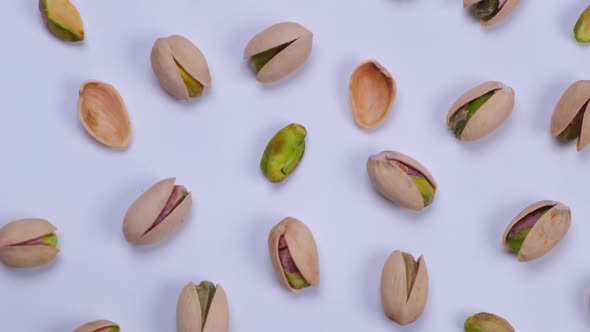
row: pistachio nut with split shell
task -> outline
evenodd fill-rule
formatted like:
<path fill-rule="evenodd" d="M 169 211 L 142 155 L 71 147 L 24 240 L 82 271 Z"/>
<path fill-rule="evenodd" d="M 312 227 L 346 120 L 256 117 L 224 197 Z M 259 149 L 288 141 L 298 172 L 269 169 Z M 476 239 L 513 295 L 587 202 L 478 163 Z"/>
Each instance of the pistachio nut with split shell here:
<path fill-rule="evenodd" d="M 120 328 L 118 324 L 114 322 L 107 320 L 98 320 L 96 321 L 90 322 L 76 329 L 74 332 L 120 332 Z"/>
<path fill-rule="evenodd" d="M 590 42 L 590 5 L 580 15 L 574 27 L 574 35 L 576 40 L 580 43 L 586 43 Z"/>
<path fill-rule="evenodd" d="M 552 115 L 551 130 L 552 135 L 562 142 L 567 142 L 577 138 L 577 150 L 580 151 L 590 143 L 590 122 L 588 118 L 590 112 L 587 112 L 590 98 L 590 80 L 580 80 L 571 85 L 564 93 L 561 97 Z"/>
<path fill-rule="evenodd" d="M 464 324 L 465 332 L 515 332 L 514 328 L 510 325 L 508 321 L 496 315 L 490 313 L 486 313 L 482 312 L 474 315 L 467 318 Z"/>
<path fill-rule="evenodd" d="M 367 162 L 367 172 L 373 186 L 378 192 L 391 201 L 403 207 L 414 210 L 421 210 L 433 202 L 437 186 L 436 182 L 431 174 L 422 164 L 410 157 L 398 152 L 390 151 L 383 151 L 383 152 L 370 156 Z"/>
<path fill-rule="evenodd" d="M 416 261 L 412 255 L 397 250 L 392 253 L 387 260 L 383 268 L 381 282 L 381 298 L 383 309 L 387 317 L 401 325 L 407 325 L 413 323 L 422 315 L 427 301 L 428 291 L 428 273 L 424 259 L 422 256 Z"/>
<path fill-rule="evenodd" d="M 64 41 L 73 42 L 83 41 L 84 37 L 84 30 L 81 17 L 76 7 L 68 0 L 39 0 L 39 7 L 43 21 L 49 31 L 56 37 Z"/>
<path fill-rule="evenodd" d="M 190 211 L 192 204 L 192 195 L 184 186 L 175 184 L 176 178 L 168 178 L 155 184 L 142 194 L 129 208 L 125 217 L 123 225 L 123 232 L 127 240 L 132 243 L 141 245 L 155 243 L 161 240 L 172 232 L 176 227 L 182 223 Z"/>
<path fill-rule="evenodd" d="M 268 180 L 274 183 L 282 182 L 285 179 L 296 169 L 303 157 L 305 150 L 305 140 L 307 133 L 305 127 L 299 124 L 292 123 L 283 128 L 274 135 L 269 142 L 266 147 L 261 158 L 260 167 L 263 173 Z"/>
<path fill-rule="evenodd" d="M 175 98 L 183 100 L 188 100 L 201 96 L 205 88 L 211 86 L 211 77 L 206 59 L 200 49 L 194 45 L 191 41 L 184 37 L 179 35 L 172 35 L 172 36 L 157 39 L 152 49 L 151 56 L 151 62 L 153 70 L 163 89 Z"/>
<path fill-rule="evenodd" d="M 564 237 L 569 229 L 571 222 L 571 210 L 565 205 L 558 202 L 545 200 L 531 205 L 518 214 L 506 229 L 503 236 L 503 246 L 508 250 L 517 254 L 517 259 L 522 262 L 533 260 L 543 256 L 559 243 Z"/>
<path fill-rule="evenodd" d="M 251 67 L 256 74 L 256 78 L 259 82 L 266 83 L 278 80 L 290 74 L 302 65 L 307 59 L 311 53 L 313 36 L 312 32 L 299 24 L 291 22 L 284 22 L 272 26 L 254 36 L 247 44 L 244 51 L 244 59 L 250 59 L 250 63 Z"/>
<path fill-rule="evenodd" d="M 229 324 L 229 314 L 228 301 L 224 290 L 219 284 L 215 285 L 208 281 L 203 281 L 197 286 L 191 281 L 184 287 L 179 297 L 177 305 L 177 332 L 227 332 Z"/>
<path fill-rule="evenodd" d="M 320 281 L 318 252 L 316 243 L 312 234 L 308 227 L 302 222 L 292 217 L 288 217 L 272 228 L 268 238 L 269 251 L 273 267 L 281 283 L 288 289 L 292 291 L 299 291 L 310 286 L 318 286 Z"/>
<path fill-rule="evenodd" d="M 489 134 L 497 128 L 511 115 L 514 105 L 514 93 L 513 89 L 500 82 L 493 81 L 489 81 L 478 86 L 470 90 L 460 97 L 451 107 L 447 115 L 447 125 L 458 139 L 465 141 L 472 141 L 483 137 Z"/>
<path fill-rule="evenodd" d="M 60 250 L 57 247 L 58 238 L 54 232 L 58 229 L 45 219 L 32 218 L 17 220 L 9 223 L 0 228 L 0 262 L 8 266 L 18 268 L 23 268 L 34 267 L 46 264 L 53 260 Z"/>
<path fill-rule="evenodd" d="M 381 64 L 374 60 L 370 60 L 359 65 L 354 71 L 351 76 L 349 86 L 349 91 L 353 114 L 355 122 L 359 127 L 366 128 L 374 128 L 383 122 L 390 110 L 396 96 L 396 84 L 391 74 Z"/>
<path fill-rule="evenodd" d="M 520 0 L 463 0 L 463 4 L 464 8 L 473 7 L 475 16 L 479 19 L 482 25 L 486 26 L 494 24 L 508 16 L 517 6 L 520 2 Z"/>

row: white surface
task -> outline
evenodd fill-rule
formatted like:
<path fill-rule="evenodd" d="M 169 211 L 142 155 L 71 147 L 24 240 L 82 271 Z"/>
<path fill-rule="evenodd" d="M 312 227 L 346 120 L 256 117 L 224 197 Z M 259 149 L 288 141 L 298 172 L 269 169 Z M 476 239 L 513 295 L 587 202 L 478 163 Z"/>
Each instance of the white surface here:
<path fill-rule="evenodd" d="M 574 144 L 560 147 L 549 135 L 550 116 L 561 93 L 576 80 L 590 77 L 587 48 L 576 45 L 570 30 L 585 4 L 580 1 L 524 1 L 506 21 L 486 31 L 463 10 L 460 1 L 371 1 L 263 0 L 75 1 L 84 19 L 87 39 L 82 46 L 70 46 L 51 37 L 42 24 L 35 0 L 8 0 L 0 13 L 2 110 L 0 114 L 1 165 L 0 223 L 26 217 L 46 217 L 59 228 L 61 254 L 53 264 L 38 269 L 14 270 L 0 266 L 0 312 L 2 330 L 25 332 L 66 332 L 91 319 L 106 318 L 119 322 L 125 331 L 174 331 L 177 296 L 188 281 L 210 280 L 222 283 L 230 299 L 230 331 L 461 331 L 464 318 L 478 311 L 490 311 L 504 316 L 520 331 L 585 331 L 590 327 L 588 242 L 590 206 L 588 200 L 590 151 L 576 153 Z M 120 232 L 127 207 L 150 185 L 172 175 L 193 191 L 196 204 L 187 223 L 163 243 L 143 249 L 128 244 Z M 288 20 L 300 22 L 315 33 L 313 53 L 305 66 L 293 76 L 274 85 L 258 85 L 241 54 L 250 37 L 273 23 Z M 422 213 L 408 212 L 385 201 L 370 187 L 365 169 L 367 156 L 385 149 L 399 150 L 421 161 L 432 172 L 440 186 L 434 204 Z M 203 99 L 189 104 L 174 101 L 160 89 L 148 61 L 154 39 L 178 32 L 194 41 L 208 58 L 214 85 Z M 544 259 L 521 265 L 501 248 L 500 239 L 504 228 L 524 206 L 541 199 L 561 200 L 573 209 L 572 228 L 562 243 Z M 321 286 L 295 295 L 283 290 L 272 271 L 266 244 L 269 228 L 289 214 L 307 223 L 316 237 L 320 253 Z M 396 249 L 425 255 L 430 275 L 430 294 L 424 316 L 413 325 L 402 329 L 382 315 L 379 294 L 381 267 L 389 253 Z M 516 90 L 516 107 L 510 119 L 490 137 L 471 144 L 458 143 L 444 125 L 447 109 L 463 92 L 481 82 L 492 79 L 504 81 Z M 122 152 L 104 148 L 90 139 L 77 120 L 76 107 L 78 84 L 87 79 L 105 80 L 117 87 L 127 104 L 134 131 L 130 148 Z M 388 118 L 376 131 L 361 130 L 354 125 L 348 101 L 347 81 L 355 65 L 368 58 L 378 59 L 397 79 L 398 97 Z M 267 142 L 276 131 L 292 121 L 306 125 L 309 133 L 304 161 L 283 185 L 271 185 L 262 175 L 257 164 Z"/>

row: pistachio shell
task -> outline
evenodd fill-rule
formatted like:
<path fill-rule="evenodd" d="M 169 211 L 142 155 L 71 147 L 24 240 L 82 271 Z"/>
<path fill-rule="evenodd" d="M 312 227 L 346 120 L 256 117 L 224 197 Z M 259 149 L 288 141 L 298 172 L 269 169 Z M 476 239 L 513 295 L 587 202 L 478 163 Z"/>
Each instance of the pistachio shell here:
<path fill-rule="evenodd" d="M 304 223 L 292 217 L 288 217 L 272 228 L 268 240 L 270 257 L 274 268 L 282 284 L 290 290 L 295 291 L 301 290 L 292 287 L 287 279 L 279 257 L 279 239 L 284 236 L 291 255 L 300 273 L 311 286 L 318 286 L 320 281 L 319 267 L 317 246 L 312 233 Z"/>
<path fill-rule="evenodd" d="M 249 41 L 244 50 L 244 59 L 248 59 L 263 52 L 287 43 L 292 43 L 271 59 L 260 69 L 256 75 L 256 79 L 262 83 L 266 83 L 278 80 L 288 75 L 297 69 L 304 63 L 311 53 L 313 33 L 297 23 L 289 22 L 276 24 L 257 34 Z"/>
<path fill-rule="evenodd" d="M 465 332 L 515 332 L 514 328 L 503 318 L 493 314 L 487 313 L 482 312 L 474 315 L 466 319 L 465 324 L 464 323 Z"/>
<path fill-rule="evenodd" d="M 577 151 L 581 150 L 590 143 L 590 122 L 587 118 L 590 112 L 587 112 L 590 106 L 590 105 L 586 105 L 590 99 L 590 80 L 580 80 L 571 85 L 564 93 L 561 97 L 556 107 L 552 116 L 551 128 L 551 132 L 554 137 L 559 136 L 568 126 L 574 119 L 578 113 L 584 111 L 584 116 L 582 120 L 582 125 L 580 135 L 577 144 Z"/>
<path fill-rule="evenodd" d="M 229 324 L 229 311 L 227 297 L 223 288 L 218 283 L 216 286 L 216 291 L 206 318 L 204 327 L 202 327 L 202 321 L 200 304 L 197 291 L 196 286 L 193 282 L 189 282 L 183 289 L 179 297 L 177 305 L 177 332 L 227 332 Z"/>
<path fill-rule="evenodd" d="M 121 97 L 114 87 L 108 83 L 97 81 L 88 81 L 81 84 L 79 92 L 78 107 L 78 113 L 80 121 L 86 130 L 94 139 L 107 146 L 121 148 L 128 146 L 131 134 L 131 127 L 127 109 Z"/>
<path fill-rule="evenodd" d="M 91 322 L 90 322 L 76 329 L 74 332 L 103 332 L 103 330 L 110 327 L 114 327 L 119 328 L 119 326 L 117 323 L 107 320 L 99 320 Z"/>
<path fill-rule="evenodd" d="M 44 22 L 47 28 L 53 35 L 62 40 L 72 42 L 82 41 L 84 38 L 84 32 L 82 20 L 76 7 L 69 0 L 39 0 L 39 8 Z"/>
<path fill-rule="evenodd" d="M 42 219 L 33 218 L 18 220 L 11 222 L 0 228 L 0 262 L 12 267 L 20 268 L 40 266 L 53 260 L 60 250 L 54 246 L 46 245 L 22 245 L 14 246 L 17 244 L 32 240 L 54 232 L 57 230 L 49 221 Z"/>
<path fill-rule="evenodd" d="M 406 276 L 406 263 L 402 252 L 398 250 L 393 252 L 388 258 L 383 268 L 381 282 L 381 297 L 383 309 L 387 317 L 401 325 L 405 325 L 413 323 L 420 317 L 424 310 L 426 304 L 428 293 L 428 271 L 423 256 L 417 260 L 418 268 L 413 286 L 409 292 L 408 290 Z"/>
<path fill-rule="evenodd" d="M 522 262 L 530 261 L 543 256 L 558 244 L 564 237 L 569 229 L 571 222 L 571 210 L 565 205 L 559 202 L 544 200 L 531 205 L 519 213 L 512 221 L 505 231 L 503 237 L 503 246 L 508 249 L 507 239 L 509 234 L 512 229 L 519 221 L 532 212 L 546 206 L 552 206 L 534 225 L 526 237 L 517 255 L 517 259 Z"/>
<path fill-rule="evenodd" d="M 488 26 L 496 23 L 500 21 L 510 14 L 517 6 L 520 2 L 520 0 L 505 0 L 504 3 L 500 9 L 491 19 L 485 20 L 480 20 L 480 23 L 485 26 Z M 464 8 L 468 8 L 484 0 L 464 0 L 463 3 Z"/>
<path fill-rule="evenodd" d="M 373 128 L 379 125 L 385 118 L 389 112 L 396 96 L 396 85 L 395 81 L 391 75 L 381 64 L 374 60 L 370 60 L 359 65 L 354 71 L 351 76 L 349 86 L 349 91 L 354 119 L 358 126 L 364 128 Z"/>
<path fill-rule="evenodd" d="M 123 233 L 128 241 L 137 244 L 150 244 L 158 242 L 171 233 L 176 227 L 182 223 L 189 212 L 192 205 L 192 194 L 189 192 L 178 206 L 177 205 L 166 218 L 151 229 L 154 223 L 168 201 L 174 189 L 176 180 L 175 178 L 168 178 L 155 184 L 143 193 L 129 208 L 125 217 L 123 225 Z"/>

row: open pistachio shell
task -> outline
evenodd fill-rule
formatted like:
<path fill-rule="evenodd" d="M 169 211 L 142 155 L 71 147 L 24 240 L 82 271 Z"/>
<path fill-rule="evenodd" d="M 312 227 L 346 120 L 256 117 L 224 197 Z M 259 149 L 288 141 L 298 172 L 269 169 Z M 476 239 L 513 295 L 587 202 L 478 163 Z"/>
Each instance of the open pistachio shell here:
<path fill-rule="evenodd" d="M 98 320 L 96 321 L 90 322 L 76 329 L 74 332 L 119 332 L 120 328 L 118 324 L 114 322 L 107 320 Z"/>
<path fill-rule="evenodd" d="M 520 0 L 498 0 L 499 5 L 497 10 L 495 10 L 493 16 L 490 18 L 484 18 L 480 19 L 480 23 L 485 26 L 488 26 L 496 23 L 503 19 L 511 13 L 517 6 L 520 2 Z M 468 8 L 478 4 L 484 1 L 490 1 L 488 0 L 464 0 L 463 3 L 464 8 Z"/>
<path fill-rule="evenodd" d="M 497 128 L 511 115 L 514 105 L 514 93 L 513 89 L 500 82 L 493 81 L 489 81 L 478 86 L 470 90 L 460 97 L 451 107 L 447 115 L 447 125 L 461 141 L 472 141 L 483 137 L 489 134 Z M 455 131 L 456 118 L 469 107 L 472 102 L 487 94 L 492 96 L 480 105 L 469 115 L 463 128 L 459 131 Z"/>
<path fill-rule="evenodd" d="M 193 282 L 189 282 L 183 289 L 179 297 L 177 305 L 177 332 L 227 332 L 229 324 L 229 312 L 227 296 L 223 288 L 218 283 L 215 287 L 215 292 L 207 313 L 205 318 L 202 317 L 202 311 L 197 287 Z"/>
<path fill-rule="evenodd" d="M 565 131 L 571 131 L 564 136 L 568 136 L 565 140 L 578 138 L 577 143 L 577 150 L 580 151 L 590 143 L 590 119 L 588 119 L 590 112 L 588 113 L 590 96 L 590 80 L 580 80 L 571 85 L 564 93 L 557 104 L 552 117 L 551 128 L 551 132 L 554 137 L 563 138 Z M 573 129 L 577 125 L 577 129 Z"/>
<path fill-rule="evenodd" d="M 354 119 L 358 126 L 364 128 L 373 128 L 379 125 L 386 117 L 390 110 L 396 96 L 396 85 L 395 81 L 389 72 L 377 61 L 372 60 L 363 63 L 356 68 L 351 76 L 349 86 L 349 91 Z"/>
<path fill-rule="evenodd" d="M 558 244 L 564 237 L 569 229 L 571 222 L 571 210 L 565 205 L 555 201 L 549 201 L 545 200 L 531 205 L 518 214 L 506 229 L 503 236 L 503 246 L 510 251 L 509 240 L 513 233 L 513 229 L 518 226 L 524 231 L 524 238 L 517 253 L 517 259 L 522 262 L 530 261 L 543 256 Z M 525 217 L 534 217 L 534 220 L 524 220 Z M 539 212 L 537 216 L 531 216 L 535 211 Z M 519 222 L 527 222 L 527 225 L 519 224 Z"/>
<path fill-rule="evenodd" d="M 142 194 L 129 208 L 125 217 L 123 225 L 123 233 L 128 241 L 137 244 L 150 244 L 158 242 L 171 233 L 176 227 L 182 223 L 189 212 L 192 205 L 192 196 L 190 192 L 183 187 L 175 184 L 176 178 L 168 178 L 155 184 Z"/>
<path fill-rule="evenodd" d="M 281 259 L 281 255 L 279 251 L 279 243 L 283 236 L 286 243 L 290 257 L 296 268 L 308 286 L 318 286 L 320 281 L 318 253 L 317 246 L 312 233 L 304 223 L 292 217 L 288 217 L 272 228 L 268 238 L 269 251 L 272 263 L 279 279 L 284 286 L 292 291 L 299 291 L 306 287 L 295 287 L 289 281 Z"/>
<path fill-rule="evenodd" d="M 127 109 L 121 97 L 115 88 L 111 85 L 107 83 L 98 81 L 86 81 L 80 86 L 78 104 L 78 110 L 79 119 L 88 134 L 102 144 L 112 147 L 120 148 L 127 147 L 129 143 L 131 134 L 131 126 Z"/>
<path fill-rule="evenodd" d="M 47 28 L 53 35 L 62 40 L 72 42 L 82 41 L 84 38 L 84 30 L 81 17 L 76 7 L 68 0 L 39 0 L 39 8 L 44 22 Z"/>
<path fill-rule="evenodd" d="M 474 315 L 467 318 L 464 324 L 465 332 L 515 332 L 514 328 L 510 324 L 510 323 L 501 317 L 490 313 L 486 313 L 482 312 Z"/>
<path fill-rule="evenodd" d="M 272 26 L 254 36 L 247 44 L 244 51 L 244 59 L 252 59 L 256 62 L 260 55 L 265 56 L 261 63 L 253 64 L 256 74 L 256 79 L 262 83 L 266 83 L 278 80 L 288 75 L 297 69 L 304 63 L 311 53 L 313 36 L 312 32 L 299 24 L 291 22 L 284 22 Z"/>
<path fill-rule="evenodd" d="M 56 247 L 57 239 L 53 233 L 58 229 L 47 220 L 35 218 L 17 220 L 9 223 L 0 228 L 0 261 L 6 265 L 12 267 L 21 268 L 34 267 L 46 264 L 53 260 L 60 250 Z"/>
<path fill-rule="evenodd" d="M 428 273 L 425 261 L 422 256 L 416 261 L 411 255 L 398 251 L 394 251 L 389 257 L 385 263 L 383 268 L 381 282 L 381 297 L 383 309 L 387 317 L 401 325 L 405 325 L 413 323 L 422 315 L 427 301 L 428 291 Z"/>

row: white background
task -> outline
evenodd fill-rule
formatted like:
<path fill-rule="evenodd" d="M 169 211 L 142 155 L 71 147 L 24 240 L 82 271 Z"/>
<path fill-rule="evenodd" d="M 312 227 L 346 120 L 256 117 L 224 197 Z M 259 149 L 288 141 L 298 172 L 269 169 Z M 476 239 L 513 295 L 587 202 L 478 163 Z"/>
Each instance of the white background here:
<path fill-rule="evenodd" d="M 590 265 L 588 261 L 590 149 L 577 154 L 574 144 L 558 145 L 549 134 L 550 115 L 561 94 L 573 81 L 589 77 L 589 49 L 575 43 L 571 30 L 586 2 L 577 0 L 523 1 L 512 15 L 495 27 L 483 29 L 456 0 L 419 1 L 369 0 L 362 1 L 258 0 L 74 1 L 84 20 L 87 40 L 81 45 L 68 45 L 51 36 L 43 26 L 35 0 L 5 0 L 0 15 L 0 101 L 0 224 L 25 217 L 45 217 L 58 227 L 60 253 L 54 263 L 37 269 L 17 270 L 0 266 L 0 318 L 2 330 L 24 332 L 67 332 L 88 321 L 105 317 L 120 323 L 124 331 L 175 331 L 176 299 L 186 282 L 206 279 L 223 284 L 230 301 L 230 331 L 461 331 L 466 316 L 484 310 L 506 317 L 518 331 L 587 331 L 590 326 Z M 128 206 L 154 182 L 173 175 L 193 192 L 195 204 L 187 222 L 161 244 L 138 248 L 126 242 L 120 228 Z M 297 73 L 273 85 L 258 84 L 242 57 L 243 47 L 254 34 L 279 21 L 297 21 L 315 32 L 312 56 Z M 406 211 L 386 201 L 371 188 L 364 168 L 368 155 L 387 149 L 401 151 L 424 163 L 440 185 L 433 205 L 421 213 Z M 214 85 L 202 99 L 189 103 L 176 102 L 161 90 L 148 61 L 155 38 L 177 33 L 188 37 L 203 51 L 210 65 Z M 540 199 L 556 199 L 572 207 L 572 227 L 563 242 L 544 258 L 523 265 L 500 247 L 503 229 L 521 209 Z M 283 289 L 273 272 L 267 252 L 267 234 L 285 216 L 298 217 L 312 229 L 320 251 L 321 287 L 294 294 Z M 417 323 L 403 329 L 385 318 L 380 307 L 379 286 L 382 264 L 395 248 L 425 257 L 430 275 L 430 293 L 425 313 Z M 446 112 L 455 99 L 471 87 L 493 78 L 514 87 L 517 101 L 512 116 L 491 136 L 474 143 L 460 143 L 445 126 Z M 76 105 L 79 84 L 88 79 L 106 80 L 118 88 L 128 107 L 133 127 L 132 143 L 125 152 L 108 149 L 91 140 L 77 120 Z M 359 130 L 352 120 L 347 90 L 349 75 L 358 63 L 374 57 L 388 68 L 397 81 L 398 96 L 387 120 L 377 130 Z M 308 128 L 307 150 L 300 166 L 284 184 L 270 185 L 257 166 L 264 147 L 275 132 L 292 121 Z"/>

